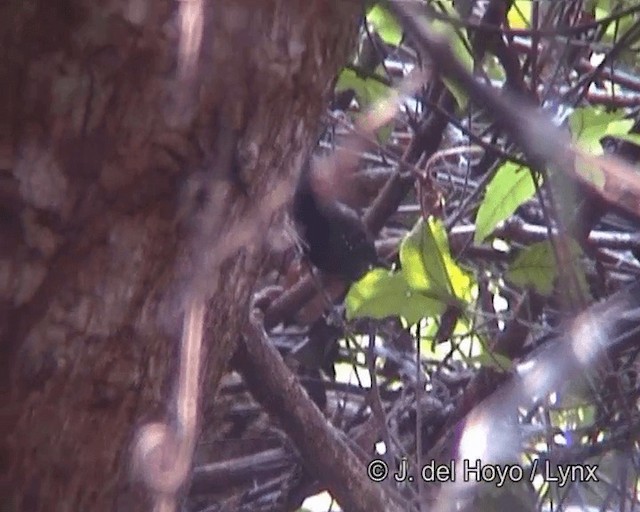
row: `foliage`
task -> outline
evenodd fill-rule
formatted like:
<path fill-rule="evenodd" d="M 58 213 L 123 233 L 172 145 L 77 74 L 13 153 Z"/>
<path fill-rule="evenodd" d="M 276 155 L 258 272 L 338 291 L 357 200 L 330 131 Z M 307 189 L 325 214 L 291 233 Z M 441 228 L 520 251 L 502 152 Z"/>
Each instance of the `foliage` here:
<path fill-rule="evenodd" d="M 380 36 L 383 42 L 393 46 L 398 46 L 402 39 L 402 29 L 393 16 L 383 7 L 379 4 L 375 4 L 369 11 L 366 17 L 366 21 L 371 24 L 374 29 Z"/>
<path fill-rule="evenodd" d="M 421 219 L 403 241 L 400 247 L 400 270 L 389 272 L 378 270 L 372 271 L 350 289 L 345 301 L 347 308 L 347 318 L 351 319 L 363 316 L 382 318 L 393 315 L 403 316 L 409 324 L 414 324 L 424 318 L 442 314 L 448 304 L 471 300 L 472 280 L 468 273 L 459 267 L 451 257 L 445 231 L 441 223 L 432 218 L 425 223 Z"/>
<path fill-rule="evenodd" d="M 593 290 L 602 289 L 602 275 L 615 279 L 583 233 L 566 232 L 558 211 L 562 208 L 575 211 L 577 218 L 594 218 L 588 229 L 613 230 L 604 214 L 589 212 L 589 202 L 581 206 L 579 193 L 574 204 L 558 204 L 574 200 L 558 186 L 556 176 L 565 170 L 533 168 L 509 142 L 510 135 L 491 122 L 481 106 L 469 104 L 467 93 L 445 79 L 445 84 L 454 97 L 458 108 L 448 114 L 456 116 L 462 132 L 482 133 L 484 151 L 493 143 L 510 156 L 491 159 L 495 170 L 490 177 L 470 184 L 470 159 L 465 155 L 448 167 L 444 164 L 431 174 L 440 185 L 448 178 L 442 215 L 426 215 L 423 200 L 418 201 L 420 213 L 407 224 L 407 230 L 398 245 L 396 263 L 391 270 L 376 268 L 351 286 L 345 299 L 346 319 L 355 325 L 366 319 L 379 329 L 390 319 L 399 319 L 420 347 L 422 357 L 437 361 L 439 372 L 453 359 L 469 367 L 513 371 L 516 363 L 506 353 L 528 357 L 523 350 L 509 346 L 493 350 L 496 340 L 518 321 L 527 322 L 527 339 L 534 339 L 542 332 L 560 328 L 555 319 L 557 305 L 571 303 L 578 296 L 591 302 Z M 558 69 L 545 69 L 541 62 L 535 79 L 541 87 L 562 77 L 576 88 L 573 96 L 557 96 L 550 105 L 540 101 L 541 108 L 563 107 L 549 114 L 566 119 L 562 127 L 570 133 L 572 141 L 584 152 L 597 157 L 606 154 L 604 145 L 614 143 L 614 151 L 623 146 L 640 161 L 638 126 L 638 113 L 615 99 L 624 87 L 611 78 L 581 82 L 589 52 L 574 57 L 559 53 L 553 63 Z M 555 391 L 554 402 L 543 404 L 548 424 L 573 443 L 585 443 L 586 438 L 572 433 L 591 430 L 606 431 L 600 422 L 602 408 L 596 404 L 602 392 L 602 383 L 574 378 Z M 429 19 L 430 30 L 444 37 L 467 72 L 485 73 L 494 80 L 506 80 L 508 64 L 489 48 L 482 62 L 474 62 L 470 50 L 473 30 L 459 22 L 462 16 L 449 1 L 425 3 L 438 15 Z M 633 26 L 636 12 L 617 15 L 635 4 L 602 0 L 593 2 L 581 19 L 562 7 L 551 7 L 550 16 L 559 18 L 550 27 L 584 23 L 614 17 L 599 31 L 570 32 L 565 38 L 586 40 L 593 54 L 622 39 Z M 368 24 L 384 43 L 388 60 L 399 58 L 400 50 L 412 46 L 388 11 L 376 4 L 367 14 Z M 527 489 L 513 488 L 504 493 L 480 492 L 476 509 L 513 507 L 534 510 L 537 502 Z M 371 76 L 342 72 L 340 87 L 349 79 L 361 106 L 373 104 L 386 94 L 377 85 L 370 87 Z M 525 33 L 533 26 L 533 6 L 529 0 L 514 0 L 507 15 L 508 27 Z M 416 94 L 415 103 L 404 105 L 409 114 L 396 117 L 393 134 L 407 125 L 414 129 L 427 114 L 431 105 L 422 105 Z M 590 181 L 593 190 L 604 191 L 605 180 L 600 169 L 582 165 L 575 170 Z M 451 218 L 464 225 L 474 224 L 474 237 L 459 241 L 464 227 L 448 223 Z M 380 383 L 403 383 L 403 373 L 390 378 L 380 372 Z M 630 43 L 618 53 L 620 62 L 630 64 Z M 590 92 L 595 89 L 614 92 L 606 103 Z M 383 66 L 377 66 L 376 73 L 393 84 L 394 78 Z M 364 352 L 371 341 L 355 337 L 355 345 Z M 462 136 L 450 143 L 458 148 L 471 140 Z M 614 249 L 617 264 L 626 266 L 626 257 Z M 531 319 L 518 309 L 521 300 L 528 312 L 537 308 Z M 398 142 L 392 137 L 382 140 L 388 149 Z M 549 493 L 550 486 L 536 486 L 536 493 Z M 627 94 L 638 94 L 640 86 L 628 86 Z M 582 95 L 577 105 L 570 102 L 578 90 Z M 443 328 L 446 333 L 440 344 L 433 345 Z M 455 314 L 445 330 L 445 318 L 453 310 Z M 495 317 L 499 320 L 493 331 L 486 327 Z M 528 67 L 527 88 L 534 76 Z M 545 92 L 560 90 L 553 82 Z M 394 358 L 385 351 L 385 364 Z M 394 147 L 384 155 L 401 153 Z M 425 370 L 428 379 L 438 373 Z M 490 171 L 486 167 L 480 171 L 487 177 Z M 579 353 L 587 352 L 587 348 L 574 348 Z M 551 58 L 540 52 L 537 59 Z M 503 51 L 515 52 L 514 45 Z M 532 209 L 538 217 L 531 221 Z M 523 63 L 522 53 L 515 61 Z M 579 295 L 571 290 L 577 284 Z M 510 343 L 525 343 L 519 339 Z"/>
<path fill-rule="evenodd" d="M 505 278 L 512 283 L 523 288 L 533 287 L 539 294 L 547 296 L 551 295 L 555 284 L 559 276 L 559 271 L 551 241 L 544 241 L 532 245 L 520 252 L 505 274 Z M 588 287 L 585 274 L 579 259 L 583 256 L 582 250 L 575 240 L 570 240 L 569 249 L 569 256 L 572 266 L 570 270 L 575 274 L 578 279 L 582 293 L 588 294 Z"/>
<path fill-rule="evenodd" d="M 451 47 L 455 56 L 465 67 L 469 72 L 473 72 L 473 59 L 469 50 L 470 46 L 468 39 L 464 31 L 454 28 L 451 23 L 444 22 L 437 20 L 432 20 L 430 24 L 430 29 L 444 37 Z M 466 93 L 451 80 L 444 78 L 443 81 L 455 97 L 457 104 L 460 109 L 464 109 L 467 105 L 467 98 Z M 444 2 L 441 4 L 444 14 L 454 19 L 459 18 L 457 12 L 449 2 Z"/>
<path fill-rule="evenodd" d="M 526 201 L 532 198 L 535 192 L 535 187 L 530 169 L 526 167 L 519 166 L 511 162 L 505 162 L 498 170 L 487 186 L 485 197 L 478 210 L 476 218 L 476 227 L 474 241 L 477 243 L 482 241 L 493 232 L 494 228 L 502 221 L 508 218 Z"/>
<path fill-rule="evenodd" d="M 412 324 L 427 316 L 434 316 L 440 314 L 444 311 L 444 304 L 434 296 L 429 296 L 428 291 L 421 291 L 412 288 L 407 281 L 405 273 L 401 272 L 389 272 L 379 269 L 370 272 L 351 288 L 345 300 L 347 311 L 347 320 L 365 316 L 380 319 L 395 315 L 404 317 L 408 323 Z"/>
<path fill-rule="evenodd" d="M 637 364 L 637 354 L 606 352 L 607 368 L 564 364 L 569 356 L 588 361 L 594 343 L 606 344 L 622 335 L 605 322 L 631 318 L 621 311 L 594 322 L 595 298 L 603 302 L 640 275 L 637 219 L 621 215 L 607 194 L 605 174 L 597 166 L 544 165 L 530 161 L 495 112 L 469 101 L 468 93 L 434 71 L 427 84 L 412 91 L 392 120 L 376 132 L 376 141 L 355 127 L 353 137 L 342 132 L 346 123 L 331 126 L 321 142 L 359 153 L 359 177 L 386 175 L 386 187 L 413 179 L 421 184 L 388 209 L 395 211 L 377 237 L 389 268 L 375 267 L 348 288 L 344 301 L 344 325 L 330 319 L 332 365 L 343 387 L 335 393 L 328 384 L 324 393 L 338 403 L 347 424 L 361 422 L 361 415 L 384 427 L 375 442 L 388 444 L 388 454 L 417 456 L 417 394 L 437 405 L 422 417 L 423 457 L 446 440 L 445 430 L 455 424 L 475 425 L 474 407 L 514 393 L 522 403 L 492 419 L 491 450 L 512 449 L 505 457 L 527 469 L 558 452 L 577 464 L 595 460 L 591 453 L 610 455 L 615 444 L 637 456 L 637 449 L 622 440 L 636 429 L 638 385 L 630 375 Z M 419 4 L 426 15 L 418 19 L 446 41 L 464 69 L 500 92 L 515 111 L 532 103 L 545 112 L 583 153 L 599 157 L 613 152 L 637 166 L 640 159 L 639 83 L 634 42 L 634 1 L 594 0 L 577 14 L 575 1 L 540 5 L 546 19 L 535 56 L 531 49 L 535 10 L 530 0 L 514 0 L 506 16 L 493 28 L 519 31 L 500 38 L 504 47 L 476 28 L 479 19 L 468 20 L 461 1 L 428 0 Z M 357 127 L 405 82 L 406 77 L 419 63 L 431 65 L 394 17 L 389 3 L 370 4 L 355 56 L 340 72 L 335 92 L 352 91 L 355 99 L 343 112 Z M 470 510 L 517 509 L 536 510 L 553 502 L 564 490 L 536 479 L 532 485 L 510 485 L 501 490 L 479 487 Z M 602 487 L 591 493 L 580 486 L 587 504 L 602 507 Z M 498 436 L 516 425 L 521 436 L 513 447 Z M 534 390 L 526 387 L 523 367 L 533 368 Z M 616 481 L 615 464 L 609 461 L 602 471 L 606 478 Z M 305 344 L 304 337 L 284 325 L 284 332 Z M 565 222 L 563 210 L 574 214 L 575 222 Z M 440 114 L 447 119 L 447 128 L 437 128 Z M 363 179 L 362 193 L 374 182 Z M 454 106 L 439 100 L 446 93 Z M 567 503 L 575 504 L 574 495 L 567 493 Z M 335 195 L 345 192 L 339 180 Z M 522 84 L 506 83 L 520 76 Z M 482 52 L 470 51 L 483 43 Z M 606 66 L 596 67 L 606 57 Z"/>
<path fill-rule="evenodd" d="M 531 25 L 532 1 L 528 0 L 517 0 L 513 2 L 508 14 L 509 27 L 514 28 L 518 28 L 520 29 L 529 28 Z"/>

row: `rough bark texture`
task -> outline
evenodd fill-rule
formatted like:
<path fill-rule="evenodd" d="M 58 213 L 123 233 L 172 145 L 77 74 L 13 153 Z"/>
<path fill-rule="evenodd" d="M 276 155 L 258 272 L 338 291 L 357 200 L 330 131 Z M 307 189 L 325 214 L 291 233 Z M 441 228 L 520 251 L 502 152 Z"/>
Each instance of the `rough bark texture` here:
<path fill-rule="evenodd" d="M 188 246 L 191 219 L 198 202 L 189 195 L 189 182 L 212 174 L 227 191 L 217 208 L 227 216 L 213 227 L 217 235 L 236 220 L 247 216 L 278 183 L 291 180 L 314 140 L 317 120 L 336 72 L 351 48 L 359 9 L 357 2 L 243 0 L 204 2 L 204 31 L 196 75 L 188 82 L 176 80 L 178 38 L 177 3 L 166 1 L 96 2 L 77 0 L 62 3 L 12 1 L 0 9 L 0 61 L 8 64 L 0 72 L 8 84 L 0 134 L 0 391 L 1 400 L 0 501 L 6 511 L 143 511 L 149 503 L 143 488 L 131 482 L 128 469 L 130 441 L 140 423 L 163 418 L 171 392 L 179 334 L 182 293 L 196 271 L 200 282 L 218 282 L 208 312 L 206 393 L 216 389 L 246 316 L 248 300 L 265 249 L 260 235 L 236 251 L 202 241 Z M 209 276 L 192 256 L 212 249 L 222 252 L 225 261 Z"/>

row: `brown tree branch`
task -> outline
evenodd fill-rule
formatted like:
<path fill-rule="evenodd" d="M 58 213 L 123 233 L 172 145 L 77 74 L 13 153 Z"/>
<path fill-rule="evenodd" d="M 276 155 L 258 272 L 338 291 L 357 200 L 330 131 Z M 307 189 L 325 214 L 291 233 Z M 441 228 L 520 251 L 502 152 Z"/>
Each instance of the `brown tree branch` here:
<path fill-rule="evenodd" d="M 282 427 L 294 442 L 300 451 L 307 469 L 325 484 L 344 509 L 355 512 L 396 511 L 404 510 L 384 492 L 381 486 L 368 479 L 365 465 L 353 453 L 342 433 L 330 424 L 308 396 L 295 375 L 290 372 L 281 357 L 268 338 L 264 329 L 262 315 L 253 310 L 238 356 L 244 378 L 253 395 L 273 417 L 282 419 Z"/>

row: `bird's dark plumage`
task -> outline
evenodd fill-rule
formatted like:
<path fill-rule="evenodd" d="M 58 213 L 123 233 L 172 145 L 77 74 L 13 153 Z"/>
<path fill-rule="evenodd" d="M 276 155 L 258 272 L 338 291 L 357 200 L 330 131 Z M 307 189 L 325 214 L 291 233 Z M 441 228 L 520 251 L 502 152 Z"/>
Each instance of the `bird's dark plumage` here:
<path fill-rule="evenodd" d="M 293 215 L 305 247 L 305 251 L 312 264 L 322 271 L 341 277 L 349 281 L 358 280 L 373 266 L 379 263 L 373 238 L 369 233 L 357 213 L 352 209 L 334 199 L 320 198 L 313 188 L 310 161 L 303 170 L 294 198 Z"/>

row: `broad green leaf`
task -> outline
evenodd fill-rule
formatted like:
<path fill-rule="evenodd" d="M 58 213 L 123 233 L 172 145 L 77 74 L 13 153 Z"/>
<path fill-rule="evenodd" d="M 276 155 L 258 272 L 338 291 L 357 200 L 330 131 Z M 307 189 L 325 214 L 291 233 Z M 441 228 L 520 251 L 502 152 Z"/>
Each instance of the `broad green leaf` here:
<path fill-rule="evenodd" d="M 358 75 L 355 70 L 347 68 L 342 70 L 339 76 L 335 87 L 336 91 L 340 91 L 350 89 L 354 90 L 359 103 L 362 108 L 366 108 L 373 103 L 377 101 L 385 98 L 390 94 L 391 90 L 389 87 L 378 80 L 371 78 L 364 78 Z"/>
<path fill-rule="evenodd" d="M 506 78 L 506 74 L 503 67 L 495 56 L 491 55 L 487 55 L 484 62 L 484 69 L 487 74 L 491 79 L 499 81 L 504 81 Z"/>
<path fill-rule="evenodd" d="M 551 242 L 543 241 L 532 245 L 522 251 L 511 265 L 506 274 L 507 280 L 520 287 L 532 287 L 542 295 L 550 295 L 553 290 L 554 282 L 558 276 L 558 268 Z M 571 271 L 575 273 L 581 292 L 588 296 L 589 290 L 584 271 L 580 262 L 582 251 L 578 243 L 571 238 L 568 243 L 572 267 Z"/>
<path fill-rule="evenodd" d="M 402 272 L 392 273 L 383 269 L 374 269 L 351 287 L 345 300 L 347 319 L 362 317 L 368 317 L 380 319 L 392 316 L 403 316 L 409 324 L 414 324 L 424 317 L 441 315 L 446 307 L 444 303 L 410 287 Z"/>
<path fill-rule="evenodd" d="M 378 4 L 373 7 L 366 15 L 367 22 L 372 25 L 374 29 L 385 43 L 395 46 L 399 45 L 402 39 L 403 32 L 401 27 L 390 12 Z"/>
<path fill-rule="evenodd" d="M 370 78 L 362 78 L 355 70 L 346 68 L 341 72 L 335 87 L 336 91 L 351 89 L 355 91 L 356 97 L 362 109 L 366 109 L 376 102 L 384 99 L 391 93 L 391 89 L 380 81 Z M 383 144 L 387 142 L 393 130 L 394 122 L 390 121 L 376 130 L 376 136 L 379 142 Z"/>
<path fill-rule="evenodd" d="M 448 42 L 454 54 L 463 66 L 471 73 L 473 69 L 473 58 L 469 51 L 470 47 L 465 34 L 459 31 L 450 23 L 439 20 L 431 20 L 429 24 L 431 30 L 444 36 Z M 402 31 L 396 20 L 384 9 L 377 5 L 367 14 L 367 18 L 386 43 L 398 45 L 402 37 Z M 454 96 L 460 109 L 465 108 L 468 100 L 464 90 L 448 79 L 443 78 L 444 83 Z M 449 17 L 460 18 L 452 2 L 441 2 L 440 5 Z"/>
<path fill-rule="evenodd" d="M 569 127 L 574 138 L 581 147 L 595 155 L 601 155 L 604 153 L 600 140 L 607 135 L 635 142 L 639 139 L 636 134 L 628 134 L 633 124 L 633 120 L 624 119 L 624 114 L 622 110 L 607 112 L 599 107 L 582 107 L 576 109 L 569 117 Z M 576 168 L 577 172 L 596 187 L 602 189 L 606 181 L 603 171 L 595 166 L 591 166 L 583 164 Z"/>
<path fill-rule="evenodd" d="M 386 144 L 388 141 L 393 131 L 394 123 L 390 122 L 384 125 L 375 132 L 376 137 L 378 141 L 382 144 Z"/>
<path fill-rule="evenodd" d="M 473 57 L 469 51 L 470 46 L 467 38 L 464 32 L 458 30 L 450 23 L 438 20 L 432 20 L 430 24 L 431 30 L 445 37 L 447 40 L 455 56 L 468 72 L 472 74 L 474 67 Z M 460 109 L 465 109 L 468 101 L 467 96 L 463 89 L 448 79 L 443 78 L 444 83 L 456 99 L 457 104 Z M 445 14 L 453 18 L 459 18 L 458 12 L 451 4 L 447 3 L 441 4 L 445 11 Z"/>
<path fill-rule="evenodd" d="M 633 143 L 637 145 L 640 145 L 640 134 L 636 134 L 636 133 L 631 134 L 627 133 L 628 134 L 619 134 L 615 135 L 616 138 L 624 140 Z"/>
<path fill-rule="evenodd" d="M 464 90 L 460 87 L 454 82 L 447 78 L 441 77 L 444 83 L 454 97 L 459 109 L 464 110 L 466 107 L 468 102 L 468 98 Z"/>
<path fill-rule="evenodd" d="M 604 17 L 609 16 L 611 11 L 611 0 L 590 0 L 585 7 L 586 10 L 596 9 L 596 19 L 599 20 Z M 603 16 L 598 16 L 598 11 L 600 11 Z"/>
<path fill-rule="evenodd" d="M 573 137 L 581 147 L 595 155 L 599 155 L 603 154 L 603 149 L 601 145 L 600 140 L 607 135 L 617 136 L 627 134 L 633 125 L 633 120 L 624 119 L 624 111 L 607 112 L 603 109 L 599 107 L 582 107 L 576 109 L 569 117 L 568 123 Z"/>
<path fill-rule="evenodd" d="M 613 42 L 615 38 L 619 38 L 632 27 L 635 21 L 635 17 L 633 13 L 631 13 L 608 24 L 604 35 L 603 36 L 603 41 L 608 43 Z M 610 17 L 612 14 L 612 7 L 615 7 L 624 9 L 631 6 L 629 5 L 621 5 L 619 2 L 615 1 L 613 6 L 611 0 L 600 0 L 596 2 L 595 13 L 595 17 L 597 21 Z"/>
<path fill-rule="evenodd" d="M 605 135 L 612 135 L 618 136 L 627 134 L 634 124 L 634 120 L 630 119 L 620 119 L 622 120 L 613 121 L 607 126 Z"/>
<path fill-rule="evenodd" d="M 513 4 L 508 13 L 509 26 L 514 29 L 525 29 L 531 26 L 532 6 L 531 0 L 516 0 Z"/>
<path fill-rule="evenodd" d="M 335 87 L 335 91 L 341 91 L 349 89 L 352 89 L 357 92 L 364 87 L 364 79 L 359 76 L 353 69 L 343 68 L 338 77 Z"/>
<path fill-rule="evenodd" d="M 511 265 L 506 275 L 507 280 L 520 287 L 533 287 L 539 293 L 543 295 L 550 295 L 553 290 L 553 285 L 557 275 L 557 267 L 551 245 L 548 241 L 537 243 L 532 245 L 522 251 Z"/>
<path fill-rule="evenodd" d="M 476 227 L 474 242 L 479 243 L 492 233 L 498 223 L 510 217 L 518 207 L 535 195 L 535 186 L 529 169 L 507 161 L 499 169 L 487 187 L 485 197 L 480 206 L 476 218 Z"/>
<path fill-rule="evenodd" d="M 444 297 L 451 296 L 451 288 L 444 263 L 439 256 L 439 250 L 429 227 L 421 218 L 401 243 L 399 255 L 402 272 L 410 286 L 418 291 L 430 290 Z M 426 263 L 431 259 L 431 264 Z"/>
<path fill-rule="evenodd" d="M 468 273 L 458 266 L 451 256 L 446 231 L 441 221 L 430 217 L 426 224 L 421 218 L 403 241 L 400 247 L 400 260 L 403 273 L 409 286 L 420 291 L 429 291 L 444 301 L 455 299 L 469 301 L 473 283 Z"/>

